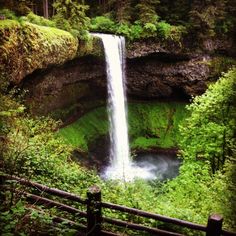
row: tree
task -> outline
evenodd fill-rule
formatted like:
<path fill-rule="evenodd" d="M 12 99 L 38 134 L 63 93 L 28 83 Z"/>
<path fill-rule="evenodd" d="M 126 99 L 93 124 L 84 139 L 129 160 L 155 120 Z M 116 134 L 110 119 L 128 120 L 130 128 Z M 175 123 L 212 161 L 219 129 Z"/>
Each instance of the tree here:
<path fill-rule="evenodd" d="M 140 0 L 138 4 L 136 6 L 137 11 L 139 16 L 138 18 L 142 24 L 150 23 L 155 24 L 157 23 L 158 17 L 156 13 L 156 9 L 158 5 L 161 2 L 158 0 Z"/>
<path fill-rule="evenodd" d="M 165 20 L 166 21 L 171 24 L 175 24 L 174 25 L 187 23 L 189 19 L 189 12 L 191 8 L 191 0 L 185 1 L 187 0 L 174 0 L 176 1 L 170 0 L 161 0 L 157 11 L 158 15 L 160 15 L 161 19 Z"/>
<path fill-rule="evenodd" d="M 48 7 L 48 0 L 43 0 L 43 4 L 44 16 L 47 20 L 49 16 Z"/>
<path fill-rule="evenodd" d="M 186 120 L 185 124 L 180 128 L 183 135 L 181 145 L 183 157 L 186 159 L 209 161 L 210 162 L 213 174 L 217 170 L 222 169 L 226 160 L 232 156 L 232 149 L 235 145 L 236 121 L 236 68 L 234 68 L 220 78 L 215 84 L 210 86 L 206 93 L 199 97 L 195 97 L 192 104 L 188 106 L 188 110 L 191 112 L 191 116 Z"/>
<path fill-rule="evenodd" d="M 117 1 L 116 2 L 116 20 L 120 23 L 126 23 L 130 21 L 131 17 L 131 1 L 129 0 L 119 0 Z"/>
<path fill-rule="evenodd" d="M 55 17 L 57 22 L 59 23 L 65 21 L 63 20 L 67 20 L 71 28 L 75 29 L 79 31 L 83 31 L 88 29 L 89 22 L 89 18 L 87 17 L 85 12 L 88 10 L 88 6 L 83 4 L 79 4 L 76 0 L 56 0 L 54 4 L 52 5 L 55 7 L 56 13 Z"/>
<path fill-rule="evenodd" d="M 215 36 L 217 24 L 221 21 L 225 19 L 226 9 L 226 0 L 215 0 L 217 1 L 209 0 L 193 0 L 193 1 L 191 5 L 191 11 L 189 12 L 190 16 L 190 23 L 194 30 L 200 32 L 199 35 L 202 38 L 212 36 Z"/>

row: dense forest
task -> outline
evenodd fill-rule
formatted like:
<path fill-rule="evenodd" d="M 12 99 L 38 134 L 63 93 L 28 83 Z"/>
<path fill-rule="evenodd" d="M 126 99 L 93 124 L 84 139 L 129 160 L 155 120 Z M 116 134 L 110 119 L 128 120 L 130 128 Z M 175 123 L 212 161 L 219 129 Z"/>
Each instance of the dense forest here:
<path fill-rule="evenodd" d="M 5 180 L 2 176 L 15 176 L 85 197 L 88 188 L 97 184 L 102 190 L 102 198 L 106 201 L 200 224 L 206 224 L 209 214 L 216 213 L 224 217 L 223 228 L 232 231 L 236 231 L 236 54 L 235 38 L 236 34 L 236 4 L 234 0 L 117 0 L 82 1 L 76 0 L 0 0 L 0 190 L 0 235 L 78 235 L 78 231 L 69 225 L 67 221 L 76 221 L 76 217 L 60 211 L 55 208 L 49 208 L 28 202 L 25 193 L 30 191 L 28 187 L 23 187 L 13 180 Z M 90 34 L 95 32 L 125 36 L 126 41 L 127 55 L 126 68 L 127 72 L 128 114 L 128 122 L 131 154 L 134 160 L 138 159 L 139 153 L 174 153 L 174 158 L 179 160 L 180 166 L 176 175 L 170 178 L 147 180 L 138 178 L 132 181 L 105 179 L 100 175 L 100 169 L 103 163 L 107 162 L 105 147 L 109 146 L 109 121 L 107 107 L 106 79 L 103 48 L 98 38 Z M 139 223 L 188 235 L 206 235 L 202 233 L 139 217 L 130 218 L 127 214 L 106 211 L 107 215 L 116 219 Z M 105 230 L 115 232 L 119 235 L 148 235 L 113 226 L 105 225 Z M 81 208 L 78 203 L 65 200 L 65 204 Z M 55 225 L 55 216 L 65 220 Z M 57 197 L 46 196 L 56 201 Z"/>
<path fill-rule="evenodd" d="M 4 8 L 13 10 L 16 14 L 21 16 L 33 12 L 37 15 L 43 16 L 47 19 L 53 19 L 57 27 L 62 29 L 79 31 L 80 35 L 85 30 L 116 33 L 124 35 L 131 40 L 136 40 L 142 38 L 159 36 L 164 39 L 173 38 L 178 40 L 181 35 L 191 31 L 191 37 L 197 37 L 201 38 L 208 37 L 213 37 L 214 35 L 235 34 L 235 16 L 236 8 L 234 0 L 212 1 L 196 0 L 188 1 L 178 0 L 173 2 L 165 0 L 115 1 L 111 0 L 105 1 L 75 1 L 71 0 L 67 1 L 52 1 L 50 0 L 36 1 L 25 0 L 19 1 L 12 0 L 7 2 L 1 1 Z M 32 14 L 27 18 L 30 21 L 36 22 L 40 24 L 40 20 L 35 18 Z M 47 24 L 46 20 L 41 19 L 41 24 Z"/>

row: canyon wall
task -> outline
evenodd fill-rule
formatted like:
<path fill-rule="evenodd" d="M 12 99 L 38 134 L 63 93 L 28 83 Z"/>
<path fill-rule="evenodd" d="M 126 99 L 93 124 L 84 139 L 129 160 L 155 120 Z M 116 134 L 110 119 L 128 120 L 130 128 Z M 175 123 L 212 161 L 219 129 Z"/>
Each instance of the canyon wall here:
<path fill-rule="evenodd" d="M 107 94 L 105 64 L 102 42 L 94 36 L 86 42 L 78 41 L 69 33 L 58 29 L 39 26 L 29 23 L 20 24 L 11 20 L 4 20 L 0 32 L 0 52 L 1 56 L 0 77 L 1 83 L 9 82 L 11 86 L 19 86 L 27 91 L 26 102 L 31 111 L 37 114 L 44 114 L 53 113 L 57 119 L 73 114 L 80 115 L 93 108 L 105 103 Z M 127 90 L 129 98 L 136 99 L 188 99 L 204 92 L 209 84 L 217 79 L 222 71 L 226 71 L 231 65 L 235 64 L 236 46 L 232 38 L 212 39 L 197 42 L 189 35 L 180 41 L 168 40 L 161 41 L 155 38 L 142 40 L 135 42 L 127 42 L 127 61 L 126 65 L 127 77 Z"/>
<path fill-rule="evenodd" d="M 234 45 L 231 40 L 219 42 L 203 43 L 203 48 L 191 48 L 184 45 L 163 42 L 163 47 L 160 42 L 156 42 L 151 40 L 127 44 L 127 64 L 126 68 L 127 76 L 127 85 L 128 97 L 136 99 L 188 99 L 192 96 L 201 95 L 206 89 L 208 84 L 217 79 L 220 73 L 235 63 Z M 87 55 L 73 59 L 59 66 L 55 66 L 48 69 L 34 72 L 25 78 L 22 83 L 23 88 L 29 91 L 27 100 L 34 112 L 42 114 L 46 114 L 52 111 L 56 111 L 59 117 L 70 113 L 81 114 L 105 101 L 107 95 L 106 86 L 106 81 L 105 62 L 101 44 L 98 40 L 94 47 L 94 52 L 101 52 Z"/>

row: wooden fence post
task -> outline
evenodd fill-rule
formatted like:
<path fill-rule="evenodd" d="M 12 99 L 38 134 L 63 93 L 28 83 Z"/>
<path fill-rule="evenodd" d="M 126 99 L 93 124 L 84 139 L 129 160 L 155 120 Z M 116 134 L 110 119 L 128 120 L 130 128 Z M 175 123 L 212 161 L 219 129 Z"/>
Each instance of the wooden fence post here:
<path fill-rule="evenodd" d="M 97 186 L 93 186 L 89 188 L 87 192 L 87 235 L 90 236 L 99 236 L 101 232 L 101 223 L 102 219 L 101 206 L 101 191 L 99 187 Z"/>
<path fill-rule="evenodd" d="M 214 214 L 210 216 L 209 215 L 207 226 L 206 236 L 220 236 L 221 234 L 222 229 L 223 217 L 219 215 L 215 214 Z"/>

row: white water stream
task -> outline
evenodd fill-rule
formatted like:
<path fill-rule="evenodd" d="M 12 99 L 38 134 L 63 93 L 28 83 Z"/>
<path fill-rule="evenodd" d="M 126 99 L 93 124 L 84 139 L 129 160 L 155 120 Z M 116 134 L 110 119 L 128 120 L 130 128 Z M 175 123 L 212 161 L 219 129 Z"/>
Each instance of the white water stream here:
<path fill-rule="evenodd" d="M 156 177 L 149 170 L 150 167 L 146 167 L 142 168 L 135 166 L 132 162 L 130 155 L 128 134 L 127 119 L 126 104 L 125 81 L 125 40 L 123 37 L 105 34 L 93 34 L 96 36 L 101 38 L 103 43 L 104 47 L 106 62 L 107 79 L 109 100 L 108 103 L 109 118 L 110 124 L 110 139 L 111 143 L 110 152 L 110 166 L 106 170 L 103 177 L 110 179 L 121 179 L 125 181 L 131 181 L 135 178 L 139 178 L 152 179 Z"/>

